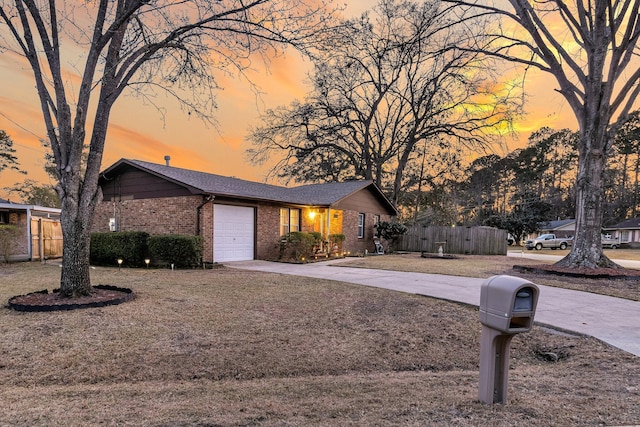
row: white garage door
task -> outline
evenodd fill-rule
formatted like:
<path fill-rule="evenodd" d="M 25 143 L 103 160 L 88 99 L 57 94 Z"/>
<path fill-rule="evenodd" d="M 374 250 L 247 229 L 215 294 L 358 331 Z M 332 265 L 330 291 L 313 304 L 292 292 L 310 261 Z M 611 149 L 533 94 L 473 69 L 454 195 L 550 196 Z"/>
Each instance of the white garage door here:
<path fill-rule="evenodd" d="M 254 260 L 254 208 L 250 207 L 246 207 L 223 205 L 216 204 L 214 207 L 214 261 L 216 262 Z"/>

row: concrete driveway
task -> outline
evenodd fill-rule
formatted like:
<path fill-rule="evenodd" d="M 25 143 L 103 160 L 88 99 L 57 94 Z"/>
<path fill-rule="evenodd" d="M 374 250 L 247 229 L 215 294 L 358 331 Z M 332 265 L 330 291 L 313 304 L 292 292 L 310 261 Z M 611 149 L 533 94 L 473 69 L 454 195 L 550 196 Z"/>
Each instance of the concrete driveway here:
<path fill-rule="evenodd" d="M 539 285 L 540 293 L 535 319 L 536 323 L 562 330 L 592 336 L 635 355 L 640 357 L 640 302 L 632 301 L 583 292 Z M 483 279 L 420 273 L 400 272 L 359 268 L 343 267 L 337 265 L 349 259 L 306 264 L 293 264 L 262 261 L 244 261 L 225 263 L 228 267 L 333 280 L 388 289 L 454 301 L 479 306 L 480 290 Z"/>

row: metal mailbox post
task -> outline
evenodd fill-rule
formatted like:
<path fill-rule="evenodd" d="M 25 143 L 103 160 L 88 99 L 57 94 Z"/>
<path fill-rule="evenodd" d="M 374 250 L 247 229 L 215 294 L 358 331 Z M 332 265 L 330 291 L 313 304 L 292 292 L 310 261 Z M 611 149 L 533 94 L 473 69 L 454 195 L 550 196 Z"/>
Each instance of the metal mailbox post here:
<path fill-rule="evenodd" d="M 505 275 L 490 277 L 481 284 L 480 319 L 482 326 L 480 364 L 479 399 L 485 403 L 506 403 L 508 378 L 510 343 L 515 334 L 530 331 L 532 327 L 539 293 L 538 287 L 534 284 L 521 278 Z"/>

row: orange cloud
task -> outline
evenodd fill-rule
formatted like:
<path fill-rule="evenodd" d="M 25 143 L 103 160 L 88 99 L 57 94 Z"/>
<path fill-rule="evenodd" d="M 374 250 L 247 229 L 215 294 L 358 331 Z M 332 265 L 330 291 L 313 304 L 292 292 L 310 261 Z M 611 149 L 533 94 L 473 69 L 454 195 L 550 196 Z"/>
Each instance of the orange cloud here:
<path fill-rule="evenodd" d="M 123 157 L 162 163 L 165 155 L 170 155 L 172 166 L 196 169 L 218 174 L 260 181 L 266 173 L 266 168 L 249 165 L 244 158 L 244 150 L 249 147 L 245 139 L 249 127 L 259 125 L 259 118 L 267 109 L 289 104 L 295 99 L 303 98 L 309 89 L 305 80 L 312 65 L 291 48 L 284 56 L 272 58 L 267 70 L 255 57 L 254 69 L 247 71 L 247 76 L 259 87 L 260 95 L 256 94 L 244 78 L 224 74 L 218 75 L 218 84 L 224 88 L 216 93 L 217 109 L 215 113 L 217 127 L 208 125 L 182 111 L 176 102 L 160 95 L 153 101 L 165 109 L 162 113 L 135 97 L 124 95 L 116 102 L 113 110 L 103 160 L 103 169 Z M 15 125 L 0 115 L 0 128 L 7 130 L 16 142 L 20 163 L 29 171 L 29 178 L 47 180 L 43 170 L 43 152 L 37 137 L 31 134 L 46 136 L 31 71 L 19 55 L 4 52 L 0 57 L 0 79 L 3 83 L 0 93 L 0 112 L 4 112 L 20 126 Z M 530 74 L 526 83 L 530 94 L 526 108 L 530 113 L 515 125 L 521 133 L 517 145 L 526 140 L 531 132 L 545 125 L 557 128 L 566 127 L 575 129 L 572 112 L 553 89 L 555 83 L 543 75 L 535 76 Z M 75 69 L 81 66 L 72 61 L 83 56 L 77 48 L 64 45 L 66 76 L 72 88 L 79 83 Z M 356 16 L 377 3 L 369 0 L 346 0 L 345 16 Z M 12 183 L 24 178 L 19 176 L 14 179 L 6 171 L 0 177 L 1 183 Z"/>

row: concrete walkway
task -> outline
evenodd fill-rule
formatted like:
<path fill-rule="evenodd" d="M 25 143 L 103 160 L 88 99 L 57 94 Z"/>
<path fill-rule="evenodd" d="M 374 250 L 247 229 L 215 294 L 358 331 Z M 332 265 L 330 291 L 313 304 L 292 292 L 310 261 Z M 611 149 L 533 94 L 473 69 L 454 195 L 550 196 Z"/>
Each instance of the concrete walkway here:
<path fill-rule="evenodd" d="M 535 319 L 537 323 L 559 329 L 592 336 L 635 355 L 640 357 L 640 302 L 632 301 L 589 293 L 539 285 L 540 293 Z M 349 260 L 334 260 L 324 262 L 305 264 L 293 264 L 262 261 L 244 261 L 225 263 L 228 267 L 333 280 L 388 289 L 465 303 L 479 306 L 481 284 L 484 279 L 442 275 L 391 271 L 346 267 L 335 265 Z"/>

